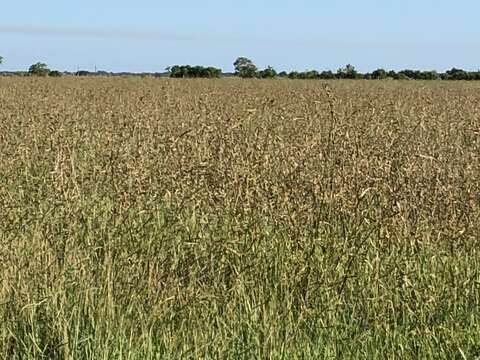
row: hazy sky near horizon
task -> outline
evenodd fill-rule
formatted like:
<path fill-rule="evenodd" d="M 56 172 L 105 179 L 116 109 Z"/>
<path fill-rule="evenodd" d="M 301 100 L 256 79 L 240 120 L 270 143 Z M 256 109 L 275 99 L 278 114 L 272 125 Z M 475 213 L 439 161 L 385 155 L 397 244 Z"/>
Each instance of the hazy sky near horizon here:
<path fill-rule="evenodd" d="M 221 0 L 192 1 L 118 0 L 46 0 L 42 1 L 24 0 L 9 1 L 5 0 L 0 9 L 0 55 L 5 58 L 0 70 L 23 70 L 36 61 L 46 62 L 51 68 L 74 71 L 78 69 L 116 71 L 163 71 L 165 67 L 175 64 L 210 65 L 220 67 L 225 71 L 231 71 L 233 61 L 239 56 L 250 57 L 260 68 L 272 64 L 277 70 L 336 69 L 348 63 L 354 64 L 360 71 L 370 71 L 380 67 L 397 70 L 406 68 L 446 70 L 454 66 L 472 70 L 480 69 L 480 27 L 477 22 L 480 6 L 479 0 L 354 0 L 332 1 L 310 0 L 245 0 L 241 1 Z"/>

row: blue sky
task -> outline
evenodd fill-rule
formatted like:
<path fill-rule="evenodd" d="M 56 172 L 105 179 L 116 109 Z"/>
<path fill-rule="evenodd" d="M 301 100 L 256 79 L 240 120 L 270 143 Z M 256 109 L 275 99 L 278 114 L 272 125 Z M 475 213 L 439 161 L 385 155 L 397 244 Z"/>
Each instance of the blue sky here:
<path fill-rule="evenodd" d="M 5 58 L 0 70 L 21 70 L 38 61 L 46 62 L 50 67 L 61 70 L 94 69 L 113 71 L 163 71 L 166 66 L 177 64 L 213 65 L 231 71 L 233 62 L 237 56 L 249 56 L 260 68 L 272 64 L 277 70 L 336 69 L 348 63 L 354 64 L 360 71 L 370 71 L 380 67 L 395 69 L 413 68 L 445 70 L 454 66 L 472 70 L 480 69 L 480 28 L 477 24 L 480 5 L 479 0 L 345 0 L 341 1 L 303 0 L 252 0 L 234 1 L 228 0 L 184 1 L 124 0 L 21 0 L 11 1 L 5 0 L 0 9 L 0 54 Z"/>

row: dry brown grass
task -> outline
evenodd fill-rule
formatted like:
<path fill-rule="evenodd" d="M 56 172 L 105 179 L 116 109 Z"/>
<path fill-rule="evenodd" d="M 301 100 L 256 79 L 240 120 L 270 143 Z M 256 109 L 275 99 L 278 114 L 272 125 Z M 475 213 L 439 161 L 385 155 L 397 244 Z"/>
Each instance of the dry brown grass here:
<path fill-rule="evenodd" d="M 251 358 L 334 357 L 472 357 L 480 355 L 479 312 L 480 257 L 477 250 L 480 233 L 480 91 L 478 83 L 414 82 L 217 80 L 30 78 L 26 79 L 0 79 L 0 213 L 0 313 L 4 319 L 0 331 L 0 354 L 5 358 L 71 357 L 88 358 L 213 357 Z"/>

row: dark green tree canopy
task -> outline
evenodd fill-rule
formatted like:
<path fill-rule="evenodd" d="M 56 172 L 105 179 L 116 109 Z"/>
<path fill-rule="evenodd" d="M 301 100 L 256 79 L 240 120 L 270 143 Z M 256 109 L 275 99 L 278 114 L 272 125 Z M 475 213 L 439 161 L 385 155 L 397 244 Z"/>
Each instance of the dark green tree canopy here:
<path fill-rule="evenodd" d="M 462 69 L 453 68 L 450 70 L 446 71 L 446 79 L 453 80 L 467 80 L 469 79 L 469 75 L 466 71 Z"/>
<path fill-rule="evenodd" d="M 249 59 L 245 57 L 240 57 L 238 58 L 237 58 L 233 65 L 234 65 L 235 70 L 235 74 L 243 78 L 251 78 L 256 76 L 258 70 L 255 64 Z"/>
<path fill-rule="evenodd" d="M 373 79 L 378 79 L 383 80 L 381 79 L 386 79 L 388 75 L 386 71 L 382 68 L 380 68 L 372 72 L 371 77 Z"/>
<path fill-rule="evenodd" d="M 339 78 L 348 79 L 354 79 L 356 78 L 358 74 L 354 66 L 350 64 L 348 64 L 343 68 L 338 69 L 337 73 L 337 77 Z"/>
<path fill-rule="evenodd" d="M 50 70 L 48 75 L 52 77 L 61 77 L 62 75 L 62 73 L 60 71 L 56 70 L 52 70 L 51 72 Z"/>
<path fill-rule="evenodd" d="M 296 71 L 292 71 L 289 73 L 282 71 L 278 73 L 273 67 L 269 66 L 262 70 L 258 70 L 257 66 L 248 58 L 244 57 L 238 57 L 234 63 L 235 71 L 234 75 L 244 78 L 260 78 L 265 79 L 277 77 L 296 79 L 322 79 L 326 80 L 335 79 L 355 79 L 380 80 L 384 79 L 405 80 L 467 80 L 469 81 L 480 80 L 480 70 L 475 71 L 471 71 L 455 68 L 442 72 L 438 72 L 434 70 L 419 70 L 405 69 L 400 71 L 390 70 L 379 68 L 370 73 L 359 73 L 353 65 L 348 64 L 344 67 L 340 68 L 335 72 L 328 70 L 320 72 L 316 70 Z M 81 70 L 73 74 L 80 76 L 91 76 L 95 75 L 110 76 L 122 75 L 143 76 L 169 76 L 175 78 L 217 78 L 223 76 L 231 76 L 234 74 L 228 73 L 222 73 L 222 70 L 214 67 L 195 66 L 187 65 L 174 65 L 166 69 L 169 73 L 143 73 L 139 74 L 126 72 L 116 73 L 109 73 L 102 71 L 93 72 Z M 29 67 L 28 72 L 22 71 L 2 71 L 0 75 L 15 75 L 22 76 L 26 75 L 45 76 L 51 76 L 56 77 L 64 75 L 73 75 L 68 72 L 61 72 L 54 70 L 50 70 L 46 63 L 38 62 Z M 4 58 L 0 55 L 0 64 L 4 63 Z"/>
<path fill-rule="evenodd" d="M 330 71 L 322 71 L 320 74 L 318 71 L 314 70 L 310 70 L 302 72 L 293 71 L 288 74 L 288 77 L 292 79 L 306 79 L 310 80 L 321 79 L 334 79 L 335 75 Z"/>
<path fill-rule="evenodd" d="M 39 76 L 46 76 L 50 73 L 50 69 L 48 68 L 47 64 L 39 62 L 38 62 L 35 64 L 31 65 L 29 69 L 29 73 L 32 75 Z"/>
<path fill-rule="evenodd" d="M 85 76 L 92 75 L 94 74 L 90 72 L 85 70 L 80 70 L 76 72 L 75 75 L 78 76 Z"/>
<path fill-rule="evenodd" d="M 174 65 L 166 69 L 169 73 L 170 77 L 175 78 L 216 78 L 220 77 L 221 73 L 221 69 L 213 67 L 194 66 L 186 65 Z"/>
<path fill-rule="evenodd" d="M 277 72 L 276 71 L 273 67 L 269 66 L 267 68 L 258 72 L 258 76 L 261 78 L 273 78 L 277 76 Z"/>

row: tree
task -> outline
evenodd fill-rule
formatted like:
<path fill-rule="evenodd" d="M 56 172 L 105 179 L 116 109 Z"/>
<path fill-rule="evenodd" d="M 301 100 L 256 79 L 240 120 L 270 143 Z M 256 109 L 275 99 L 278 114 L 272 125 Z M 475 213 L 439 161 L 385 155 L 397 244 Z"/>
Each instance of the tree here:
<path fill-rule="evenodd" d="M 37 76 L 46 76 L 48 75 L 50 71 L 47 65 L 47 64 L 39 62 L 37 62 L 37 63 L 30 66 L 29 70 L 29 74 Z"/>
<path fill-rule="evenodd" d="M 337 73 L 337 77 L 343 79 L 356 79 L 358 74 L 354 66 L 350 64 L 348 64 L 343 68 L 338 69 Z"/>
<path fill-rule="evenodd" d="M 317 70 L 308 70 L 299 74 L 299 78 L 304 79 L 317 79 L 321 76 L 320 75 Z"/>
<path fill-rule="evenodd" d="M 377 79 L 382 80 L 387 78 L 387 72 L 383 69 L 381 68 L 374 71 L 373 71 L 371 75 L 372 79 Z"/>
<path fill-rule="evenodd" d="M 60 77 L 63 75 L 59 72 L 61 71 L 55 70 L 51 71 L 50 70 L 48 75 L 52 77 Z"/>
<path fill-rule="evenodd" d="M 300 75 L 300 73 L 296 71 L 291 71 L 288 75 L 289 78 L 292 79 L 298 79 Z"/>
<path fill-rule="evenodd" d="M 322 71 L 320 74 L 320 78 L 323 79 L 334 79 L 335 77 L 334 73 L 332 71 L 328 70 L 329 71 Z"/>
<path fill-rule="evenodd" d="M 399 72 L 398 73 L 399 77 L 401 77 L 401 79 L 409 79 L 418 80 L 420 77 L 420 72 L 421 71 L 417 70 L 406 69 Z"/>
<path fill-rule="evenodd" d="M 395 79 L 398 80 L 410 80 L 410 79 L 407 75 L 406 76 L 404 72 L 400 71 L 401 72 L 398 72 Z"/>
<path fill-rule="evenodd" d="M 267 68 L 258 72 L 258 76 L 261 78 L 273 78 L 277 76 L 277 72 L 276 71 L 273 67 L 269 66 Z"/>
<path fill-rule="evenodd" d="M 479 71 L 471 72 L 469 74 L 470 80 L 478 80 L 476 81 L 480 80 L 480 69 Z"/>
<path fill-rule="evenodd" d="M 249 59 L 244 57 L 240 57 L 233 63 L 235 70 L 235 75 L 239 76 L 243 78 L 251 78 L 256 76 L 257 72 L 257 68 L 253 62 Z"/>
<path fill-rule="evenodd" d="M 432 71 L 424 71 L 420 73 L 420 79 L 425 80 L 436 80 L 440 79 L 440 75 L 434 70 L 430 70 Z"/>
<path fill-rule="evenodd" d="M 398 79 L 398 75 L 394 70 L 390 70 L 387 75 L 389 76 L 387 77 L 394 79 Z"/>
<path fill-rule="evenodd" d="M 216 78 L 220 77 L 222 70 L 214 67 L 193 66 L 187 65 L 174 65 L 167 68 L 166 69 L 170 77 L 175 78 Z"/>
<path fill-rule="evenodd" d="M 4 57 L 0 56 L 0 64 L 4 63 L 3 62 L 3 58 Z"/>
<path fill-rule="evenodd" d="M 446 71 L 446 78 L 449 80 L 467 80 L 469 79 L 469 75 L 468 72 L 462 69 L 453 68 L 450 70 Z"/>
<path fill-rule="evenodd" d="M 75 72 L 75 76 L 88 76 L 92 74 L 88 71 L 84 70 L 77 70 L 79 71 Z"/>

